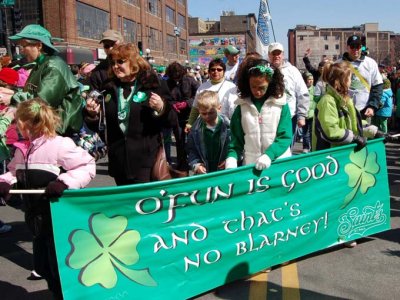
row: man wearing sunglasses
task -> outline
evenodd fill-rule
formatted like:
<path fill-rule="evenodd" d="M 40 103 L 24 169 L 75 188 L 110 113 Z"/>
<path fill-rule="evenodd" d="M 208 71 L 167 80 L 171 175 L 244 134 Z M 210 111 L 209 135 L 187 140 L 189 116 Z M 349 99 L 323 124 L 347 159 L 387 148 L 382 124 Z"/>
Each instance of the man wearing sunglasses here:
<path fill-rule="evenodd" d="M 104 86 L 109 80 L 108 75 L 108 71 L 110 66 L 109 59 L 109 54 L 114 46 L 123 43 L 123 38 L 120 32 L 115 30 L 110 29 L 103 32 L 102 37 L 99 43 L 102 44 L 104 51 L 107 55 L 107 59 L 102 60 L 96 67 L 93 71 L 89 79 L 89 84 L 92 90 L 104 91 Z"/>
<path fill-rule="evenodd" d="M 342 58 L 337 61 L 347 61 L 353 72 L 349 93 L 352 98 L 357 109 L 360 111 L 363 118 L 369 118 L 374 116 L 375 111 L 379 109 L 379 105 L 383 90 L 383 80 L 379 70 L 377 62 L 373 59 L 362 53 L 362 40 L 360 35 L 351 35 L 347 41 L 347 52 L 344 53 Z"/>

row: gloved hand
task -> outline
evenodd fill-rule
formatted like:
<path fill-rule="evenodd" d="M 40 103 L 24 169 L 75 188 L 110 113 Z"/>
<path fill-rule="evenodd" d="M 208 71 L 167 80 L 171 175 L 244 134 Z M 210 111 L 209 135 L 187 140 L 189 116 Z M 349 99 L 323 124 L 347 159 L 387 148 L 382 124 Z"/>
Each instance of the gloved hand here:
<path fill-rule="evenodd" d="M 398 143 L 399 141 L 399 137 L 397 136 L 393 136 L 389 134 L 378 130 L 375 135 L 374 138 L 384 138 L 384 143 L 390 142 L 391 143 Z"/>
<path fill-rule="evenodd" d="M 355 151 L 358 151 L 365 147 L 367 143 L 367 139 L 366 138 L 361 136 L 355 135 L 353 139 L 353 143 L 356 143 L 357 145 Z"/>
<path fill-rule="evenodd" d="M 48 184 L 45 190 L 45 195 L 49 198 L 57 198 L 61 197 L 65 189 L 69 188 L 68 187 L 67 185 L 60 181 L 56 180 L 57 181 L 53 181 Z"/>
<path fill-rule="evenodd" d="M 11 185 L 5 182 L 0 182 L 0 197 L 6 198 L 9 194 L 10 188 L 11 190 Z"/>
<path fill-rule="evenodd" d="M 185 101 L 181 101 L 183 102 L 177 102 L 173 104 L 173 107 L 175 111 L 179 113 L 179 112 L 187 107 L 187 102 Z"/>
<path fill-rule="evenodd" d="M 237 159 L 236 159 L 232 157 L 228 157 L 226 160 L 225 167 L 225 169 L 232 169 L 237 168 Z"/>
<path fill-rule="evenodd" d="M 257 159 L 257 160 L 255 164 L 255 168 L 258 170 L 262 170 L 267 169 L 269 168 L 271 164 L 271 160 L 268 155 L 264 154 Z"/>
<path fill-rule="evenodd" d="M 11 185 L 5 182 L 0 182 L 0 204 L 1 206 L 5 206 L 7 201 L 9 200 L 9 196 L 10 196 L 9 192 L 11 188 Z"/>

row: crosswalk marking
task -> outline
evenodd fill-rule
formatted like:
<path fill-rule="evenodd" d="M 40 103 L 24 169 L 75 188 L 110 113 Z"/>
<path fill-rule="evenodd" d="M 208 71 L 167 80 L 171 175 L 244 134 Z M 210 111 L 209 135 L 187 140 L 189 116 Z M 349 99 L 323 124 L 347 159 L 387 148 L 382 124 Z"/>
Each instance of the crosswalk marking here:
<path fill-rule="evenodd" d="M 296 263 L 291 263 L 280 268 L 282 280 L 282 300 L 300 300 L 299 283 L 297 265 Z M 250 282 L 249 295 L 248 300 L 266 300 L 268 296 L 268 273 L 262 272 L 255 275 L 248 279 Z M 274 271 L 278 271 L 278 269 Z"/>
<path fill-rule="evenodd" d="M 267 286 L 268 274 L 264 272 L 261 272 L 252 277 L 251 276 L 250 283 L 249 296 L 249 300 L 266 300 L 267 298 Z"/>
<path fill-rule="evenodd" d="M 293 263 L 286 265 L 281 268 L 282 272 L 282 286 L 283 290 L 282 293 L 282 299 L 285 300 L 296 300 L 300 299 L 299 286 L 299 281 L 298 276 L 297 265 L 296 263 Z"/>

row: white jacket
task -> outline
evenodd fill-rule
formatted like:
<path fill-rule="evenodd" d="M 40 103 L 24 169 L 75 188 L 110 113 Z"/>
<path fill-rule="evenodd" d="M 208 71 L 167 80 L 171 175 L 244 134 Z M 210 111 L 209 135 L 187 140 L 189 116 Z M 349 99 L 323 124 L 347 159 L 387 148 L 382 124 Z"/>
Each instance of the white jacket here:
<path fill-rule="evenodd" d="M 210 80 L 209 80 L 200 85 L 196 93 L 196 96 L 194 100 L 193 106 L 197 108 L 197 98 L 198 94 L 205 90 L 218 91 L 219 99 L 221 106 L 221 114 L 225 115 L 229 119 L 231 119 L 233 113 L 236 106 L 235 102 L 238 98 L 237 92 L 237 88 L 235 84 L 227 80 L 225 80 L 220 83 L 213 85 Z"/>
<path fill-rule="evenodd" d="M 241 122 L 244 133 L 244 165 L 255 163 L 258 158 L 266 151 L 275 140 L 278 127 L 280 121 L 282 106 L 286 104 L 286 94 L 284 96 L 278 99 L 270 97 L 265 101 L 261 109 L 260 114 L 250 98 L 239 99 L 237 102 L 241 109 Z M 279 158 L 287 157 L 291 156 L 290 146 Z"/>
<path fill-rule="evenodd" d="M 296 114 L 298 118 L 306 118 L 310 102 L 308 89 L 304 81 L 300 72 L 296 67 L 285 61 L 283 65 L 280 70 L 284 76 L 285 91 L 287 98 L 287 103 L 288 103 L 292 118 L 293 118 Z"/>

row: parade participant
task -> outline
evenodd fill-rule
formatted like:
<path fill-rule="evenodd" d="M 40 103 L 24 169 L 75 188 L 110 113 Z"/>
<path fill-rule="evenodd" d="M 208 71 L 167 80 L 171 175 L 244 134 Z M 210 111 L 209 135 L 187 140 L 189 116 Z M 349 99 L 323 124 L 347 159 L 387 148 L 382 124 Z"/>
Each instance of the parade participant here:
<path fill-rule="evenodd" d="M 102 32 L 102 38 L 99 43 L 102 44 L 104 51 L 107 56 L 106 59 L 102 59 L 98 65 L 93 69 L 89 78 L 88 83 L 92 90 L 96 90 L 100 92 L 104 90 L 106 85 L 111 80 L 109 77 L 108 71 L 110 68 L 109 55 L 113 47 L 116 45 L 123 43 L 123 38 L 120 32 L 115 30 L 110 29 Z"/>
<path fill-rule="evenodd" d="M 210 79 L 199 86 L 190 114 L 189 118 L 187 122 L 185 130 L 189 132 L 192 125 L 195 121 L 199 115 L 197 104 L 197 97 L 202 91 L 206 90 L 215 91 L 218 93 L 221 106 L 221 114 L 225 115 L 229 119 L 231 118 L 235 107 L 235 102 L 237 99 L 237 89 L 236 85 L 226 79 L 225 74 L 226 66 L 224 62 L 220 59 L 214 59 L 209 63 L 208 70 L 209 75 Z"/>
<path fill-rule="evenodd" d="M 292 129 L 293 133 L 297 132 L 296 128 L 302 128 L 305 124 L 305 119 L 307 115 L 310 100 L 307 87 L 298 69 L 287 61 L 284 60 L 284 49 L 282 44 L 278 43 L 271 43 L 268 48 L 269 61 L 274 68 L 279 68 L 284 77 L 285 91 L 292 119 Z"/>
<path fill-rule="evenodd" d="M 316 106 L 313 127 L 313 135 L 312 146 L 313 150 L 321 150 L 333 147 L 352 143 L 356 143 L 359 150 L 365 146 L 367 138 L 384 137 L 377 127 L 372 125 L 363 127 L 360 113 L 356 108 L 350 96 L 350 90 L 352 74 L 352 70 L 347 62 L 326 63 L 322 78 L 326 85 L 326 94 L 324 94 Z"/>
<path fill-rule="evenodd" d="M 240 50 L 234 46 L 232 45 L 228 45 L 224 50 L 224 54 L 227 60 L 226 64 L 226 68 L 224 76 L 225 76 L 226 80 L 233 82 L 236 84 L 237 82 L 237 73 L 239 66 L 240 63 L 239 58 Z"/>
<path fill-rule="evenodd" d="M 225 161 L 230 140 L 229 120 L 224 116 L 219 113 L 221 107 L 219 100 L 218 93 L 214 91 L 203 90 L 197 97 L 197 103 L 200 116 L 193 125 L 188 136 L 187 148 L 189 165 L 195 174 L 203 174 L 225 169 Z"/>
<path fill-rule="evenodd" d="M 188 74 L 189 70 L 177 62 L 173 62 L 167 67 L 166 72 L 167 79 L 166 81 L 170 92 L 172 96 L 172 106 L 176 113 L 178 118 L 178 124 L 174 124 L 172 130 L 174 134 L 176 142 L 177 158 L 177 169 L 184 171 L 188 171 L 187 155 L 185 150 L 186 136 L 186 131 L 184 130 L 191 108 L 192 100 L 195 94 L 194 90 L 197 90 L 198 86 L 193 77 Z M 171 136 L 171 129 L 167 128 L 164 132 L 165 147 L 168 162 L 171 162 L 170 148 L 172 143 Z"/>
<path fill-rule="evenodd" d="M 393 102 L 393 93 L 391 87 L 391 83 L 389 79 L 384 79 L 383 86 L 383 91 L 379 110 L 377 110 L 375 114 L 372 118 L 371 123 L 376 126 L 377 126 L 379 130 L 385 133 L 389 132 L 388 131 L 388 127 L 387 123 L 389 118 L 392 116 Z"/>
<path fill-rule="evenodd" d="M 109 161 L 108 166 L 109 175 L 113 177 L 117 185 L 122 185 L 142 183 L 151 181 L 151 172 L 160 144 L 160 135 L 164 127 L 171 127 L 171 118 L 176 116 L 169 103 L 171 96 L 165 82 L 159 79 L 156 73 L 151 71 L 151 67 L 145 59 L 141 57 L 136 46 L 132 44 L 120 44 L 113 47 L 110 53 L 110 60 L 112 76 L 112 81 L 104 93 L 105 101 L 105 114 L 107 127 L 108 157 Z M 89 114 L 99 113 L 100 109 L 99 105 L 94 105 L 87 103 L 87 109 Z M 155 85 L 154 89 L 143 88 L 150 75 L 155 79 L 150 85 Z"/>
<path fill-rule="evenodd" d="M 55 109 L 60 109 L 61 113 L 62 123 L 61 127 L 57 129 L 60 134 L 65 135 L 71 135 L 75 132 L 79 132 L 82 125 L 82 101 L 78 84 L 67 64 L 56 54 L 58 51 L 51 43 L 52 36 L 46 29 L 39 25 L 34 24 L 26 26 L 21 32 L 8 38 L 17 43 L 20 48 L 21 53 L 25 56 L 28 62 L 37 62 L 33 68 L 22 92 L 16 92 L 12 98 L 16 101 L 19 102 L 36 97 L 40 97 Z M 10 99 L 0 99 L 0 103 L 8 106 Z"/>
<path fill-rule="evenodd" d="M 312 150 L 311 149 L 312 131 L 312 126 L 314 115 L 314 111 L 316 104 L 314 100 L 314 78 L 313 74 L 307 72 L 303 74 L 304 81 L 305 81 L 308 88 L 310 99 L 310 103 L 306 119 L 306 123 L 303 127 L 303 153 L 307 153 Z"/>
<path fill-rule="evenodd" d="M 231 120 L 231 141 L 229 146 L 228 157 L 226 160 L 226 169 L 235 168 L 243 155 L 243 165 L 255 163 L 255 168 L 259 170 L 267 169 L 275 159 L 291 156 L 290 148 L 292 136 L 290 110 L 286 98 L 283 76 L 279 69 L 273 70 L 269 65 L 267 61 L 260 59 L 249 60 L 238 76 L 238 89 L 240 97 L 238 103 Z"/>
<path fill-rule="evenodd" d="M 381 99 L 383 86 L 383 80 L 376 61 L 362 53 L 362 41 L 360 36 L 356 35 L 351 35 L 347 41 L 347 52 L 344 53 L 342 58 L 337 61 L 339 62 L 344 61 L 348 64 L 352 71 L 351 85 L 349 89 L 349 94 L 352 98 L 356 108 L 360 111 L 363 118 L 367 118 L 372 117 L 379 108 L 379 104 Z"/>
<path fill-rule="evenodd" d="M 14 119 L 15 111 L 15 107 L 7 105 L 0 105 L 0 156 L 1 174 L 3 174 L 6 170 L 5 166 L 10 157 L 10 150 L 7 144 L 7 131 L 12 123 Z M 4 87 L 8 89 L 12 90 L 16 89 L 17 81 L 18 83 L 19 76 L 18 72 L 12 69 L 8 68 L 2 68 L 0 71 L 0 87 Z M 0 100 L 4 95 L 0 93 Z M 14 131 L 16 135 L 17 134 L 15 129 Z"/>
<path fill-rule="evenodd" d="M 316 85 L 322 73 L 323 67 L 328 60 L 324 55 L 323 59 L 319 62 L 317 69 L 312 66 L 310 61 L 309 57 L 311 54 L 311 50 L 312 49 L 308 48 L 305 53 L 303 59 L 303 61 L 308 72 L 312 74 L 314 83 L 314 85 Z"/>
<path fill-rule="evenodd" d="M 50 200 L 62 196 L 64 189 L 79 189 L 84 187 L 94 178 L 96 170 L 93 158 L 83 150 L 75 145 L 73 141 L 69 138 L 57 136 L 56 129 L 60 124 L 60 118 L 56 112 L 42 100 L 37 97 L 20 103 L 16 112 L 17 124 L 20 132 L 27 142 L 15 143 L 16 148 L 15 155 L 8 166 L 9 172 L 0 176 L 0 196 L 7 198 L 11 187 L 15 183 L 22 189 L 36 189 L 45 188 L 45 195 L 24 195 L 25 217 L 26 222 L 33 235 L 33 251 L 34 269 L 46 279 L 49 288 L 52 292 L 55 299 L 62 299 L 62 294 L 57 264 L 50 210 Z"/>

